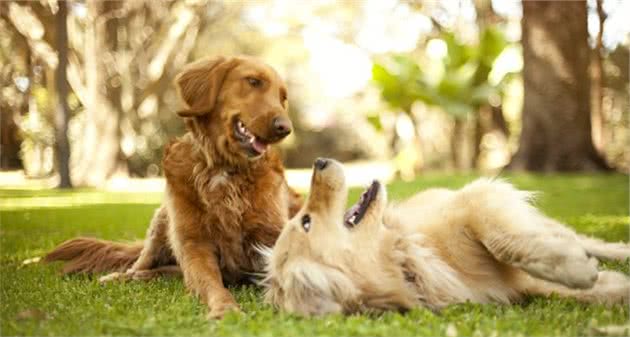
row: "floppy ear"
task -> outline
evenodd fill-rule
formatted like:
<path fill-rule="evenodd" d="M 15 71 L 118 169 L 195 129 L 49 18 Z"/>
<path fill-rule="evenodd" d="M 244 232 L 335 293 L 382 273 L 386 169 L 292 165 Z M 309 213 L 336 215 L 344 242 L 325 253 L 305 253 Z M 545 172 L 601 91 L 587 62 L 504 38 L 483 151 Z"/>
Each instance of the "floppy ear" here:
<path fill-rule="evenodd" d="M 180 117 L 192 117 L 207 114 L 213 110 L 222 85 L 227 74 L 236 64 L 236 59 L 230 58 L 226 58 L 221 56 L 202 60 L 189 64 L 175 77 L 175 82 L 179 96 L 185 104 L 187 108 L 177 112 Z"/>
<path fill-rule="evenodd" d="M 286 310 L 305 316 L 309 316 L 343 312 L 348 309 L 355 306 L 355 300 L 358 296 L 358 290 L 353 283 L 348 277 L 338 270 L 307 261 L 301 261 L 294 266 L 289 274 L 283 281 L 282 288 L 268 295 L 268 299 L 272 301 L 282 301 L 281 304 Z"/>

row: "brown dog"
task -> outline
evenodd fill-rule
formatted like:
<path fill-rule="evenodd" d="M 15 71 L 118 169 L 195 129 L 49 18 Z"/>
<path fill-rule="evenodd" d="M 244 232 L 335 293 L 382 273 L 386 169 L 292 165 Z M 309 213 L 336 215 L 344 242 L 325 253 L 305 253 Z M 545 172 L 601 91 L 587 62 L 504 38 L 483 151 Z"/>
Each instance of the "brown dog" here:
<path fill-rule="evenodd" d="M 189 133 L 166 146 L 162 163 L 167 183 L 164 202 L 154 215 L 144 244 L 128 245 L 87 238 L 78 238 L 65 242 L 46 256 L 47 261 L 61 260 L 68 261 L 63 272 L 114 272 L 100 280 L 125 279 L 147 279 L 161 273 L 182 272 L 188 288 L 208 305 L 210 318 L 219 318 L 228 310 L 238 310 L 238 305 L 223 284 L 242 281 L 251 273 L 263 271 L 263 260 L 253 246 L 262 245 L 273 246 L 283 225 L 301 206 L 301 197 L 288 187 L 279 155 L 269 145 L 280 141 L 291 132 L 292 125 L 288 117 L 287 90 L 279 75 L 270 67 L 250 57 L 218 57 L 190 64 L 176 77 L 176 86 L 186 108 L 177 113 L 185 119 Z"/>

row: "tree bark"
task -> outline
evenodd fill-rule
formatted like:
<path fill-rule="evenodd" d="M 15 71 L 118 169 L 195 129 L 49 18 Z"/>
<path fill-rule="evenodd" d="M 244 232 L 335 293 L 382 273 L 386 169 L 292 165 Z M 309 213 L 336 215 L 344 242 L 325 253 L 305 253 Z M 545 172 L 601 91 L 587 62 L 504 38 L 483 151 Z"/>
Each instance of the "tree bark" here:
<path fill-rule="evenodd" d="M 470 121 L 466 119 L 454 118 L 453 127 L 451 134 L 451 152 L 452 160 L 455 170 L 464 171 L 470 170 L 473 164 L 473 155 L 474 149 L 469 148 L 473 146 L 467 141 L 470 136 Z M 473 143 L 477 141 L 473 139 L 471 140 Z"/>
<path fill-rule="evenodd" d="M 71 188 L 70 171 L 69 165 L 70 157 L 70 147 L 67 134 L 69 118 L 69 109 L 67 101 L 69 89 L 68 88 L 66 71 L 67 67 L 68 45 L 67 22 L 67 1 L 60 1 L 58 11 L 56 15 L 57 32 L 56 37 L 56 46 L 58 58 L 58 64 L 55 73 L 56 111 L 55 112 L 55 141 L 56 157 L 60 180 L 58 188 Z"/>
<path fill-rule="evenodd" d="M 604 116 L 603 105 L 603 89 L 604 77 L 602 60 L 604 51 L 603 40 L 603 36 L 604 24 L 606 19 L 606 15 L 603 9 L 603 0 L 597 0 L 596 2 L 598 17 L 598 33 L 596 39 L 596 45 L 592 52 L 593 57 L 591 66 L 592 84 L 592 126 L 593 142 L 596 149 L 601 152 L 605 149 L 604 135 L 604 130 L 606 123 Z"/>
<path fill-rule="evenodd" d="M 1 140 L 0 145 L 0 170 L 16 170 L 22 168 L 22 162 L 19 153 L 20 153 L 21 141 L 18 134 L 18 128 L 14 120 L 14 111 L 7 106 L 0 105 L 1 112 L 0 117 L 0 136 Z"/>
<path fill-rule="evenodd" d="M 107 62 L 113 60 L 117 42 L 116 29 L 116 18 L 111 14 L 123 4 L 119 1 L 105 1 L 89 0 L 87 4 L 90 21 L 86 27 L 85 46 L 86 97 L 89 104 L 85 110 L 86 118 L 81 149 L 80 160 L 73 171 L 73 181 L 81 185 L 96 186 L 102 185 L 111 175 L 118 171 L 126 173 L 126 163 L 120 147 L 121 132 L 120 127 L 121 118 L 120 97 L 120 86 L 112 85 Z"/>
<path fill-rule="evenodd" d="M 14 105 L 4 101 L 0 102 L 0 170 L 14 170 L 23 169 L 23 163 L 20 154 L 22 141 L 17 124 L 15 119 L 17 114 L 24 116 L 29 112 L 29 100 L 32 83 L 29 84 L 22 96 L 19 104 Z M 8 16 L 8 3 L 4 2 L 0 2 L 0 19 L 4 21 L 8 29 L 8 33 L 14 37 L 14 60 L 17 59 L 17 64 L 21 63 L 28 79 L 32 81 L 31 56 L 31 51 L 26 37 L 21 34 Z M 13 73 L 11 70 L 2 77 L 2 86 L 9 86 Z"/>
<path fill-rule="evenodd" d="M 480 106 L 477 110 L 477 114 L 475 118 L 474 144 L 471 167 L 479 169 L 479 158 L 482 152 L 481 143 L 484 135 L 488 132 L 493 130 L 497 130 L 502 133 L 506 140 L 509 136 L 509 132 L 501 105 L 495 107 L 487 103 Z M 491 0 L 473 0 L 476 13 L 476 21 L 478 29 L 482 31 L 491 25 L 498 25 L 503 19 L 498 15 L 494 11 Z M 492 69 L 487 69 L 488 73 L 484 73 L 485 78 Z"/>
<path fill-rule="evenodd" d="M 524 65 L 523 73 L 524 81 L 524 99 L 522 129 L 519 148 L 508 168 L 516 170 L 547 171 L 558 171 L 601 170 L 609 167 L 594 148 L 591 133 L 589 57 L 587 22 L 587 9 L 585 1 L 566 2 L 554 1 L 523 1 L 522 38 Z"/>

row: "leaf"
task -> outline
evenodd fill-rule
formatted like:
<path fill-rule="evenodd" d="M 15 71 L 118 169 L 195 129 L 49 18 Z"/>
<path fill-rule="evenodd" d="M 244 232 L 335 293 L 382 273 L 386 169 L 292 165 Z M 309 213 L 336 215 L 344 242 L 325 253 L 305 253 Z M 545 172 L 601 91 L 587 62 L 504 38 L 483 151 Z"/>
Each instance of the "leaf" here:
<path fill-rule="evenodd" d="M 367 117 L 367 121 L 378 131 L 382 131 L 383 129 L 383 125 L 382 125 L 380 117 L 377 115 L 372 115 Z"/>
<path fill-rule="evenodd" d="M 507 40 L 504 35 L 502 31 L 501 31 L 495 27 L 490 26 L 483 31 L 480 36 L 479 43 L 479 47 L 480 62 L 486 66 L 491 68 L 493 64 L 496 59 L 507 46 L 508 44 Z"/>
<path fill-rule="evenodd" d="M 467 104 L 455 101 L 443 101 L 440 105 L 445 111 L 451 115 L 456 118 L 463 118 L 474 111 L 472 106 Z"/>
<path fill-rule="evenodd" d="M 481 85 L 473 88 L 471 96 L 471 103 L 476 106 L 478 106 L 487 103 L 489 99 L 493 95 L 498 95 L 500 90 L 486 83 Z"/>

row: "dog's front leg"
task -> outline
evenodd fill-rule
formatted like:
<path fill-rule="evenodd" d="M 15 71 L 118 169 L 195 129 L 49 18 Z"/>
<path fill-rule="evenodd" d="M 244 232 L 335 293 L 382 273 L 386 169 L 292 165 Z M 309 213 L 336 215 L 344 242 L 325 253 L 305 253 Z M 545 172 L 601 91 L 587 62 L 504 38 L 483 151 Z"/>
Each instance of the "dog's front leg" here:
<path fill-rule="evenodd" d="M 207 304 L 209 311 L 208 317 L 213 319 L 222 318 L 225 313 L 231 310 L 240 310 L 238 305 L 231 294 L 224 286 L 217 256 L 216 246 L 211 235 L 203 224 L 204 220 L 203 214 L 199 207 L 184 194 L 175 189 L 167 188 L 166 195 L 166 203 L 169 219 L 169 239 L 171 248 L 183 273 L 187 288 L 194 294 L 200 297 L 203 302 Z"/>
<path fill-rule="evenodd" d="M 232 295 L 224 286 L 221 273 L 215 253 L 212 245 L 205 241 L 194 238 L 188 238 L 181 241 L 181 258 L 180 265 L 183 272 L 186 285 L 188 289 L 201 298 L 203 302 L 207 304 L 209 309 L 208 317 L 212 319 L 222 318 L 225 313 L 232 310 L 239 311 L 239 307 Z"/>

